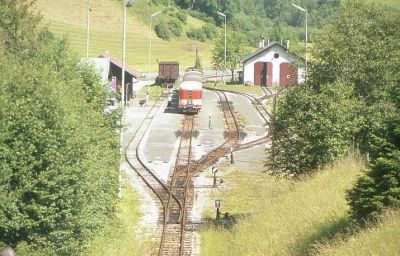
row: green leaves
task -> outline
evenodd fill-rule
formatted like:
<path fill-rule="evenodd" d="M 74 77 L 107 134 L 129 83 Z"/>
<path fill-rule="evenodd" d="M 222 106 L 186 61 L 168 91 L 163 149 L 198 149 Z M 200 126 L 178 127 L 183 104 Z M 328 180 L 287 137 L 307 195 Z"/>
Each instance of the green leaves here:
<path fill-rule="evenodd" d="M 355 109 L 356 103 L 351 97 L 351 85 L 338 83 L 325 85 L 320 91 L 316 91 L 307 85 L 294 87 L 288 93 L 278 104 L 278 110 L 273 127 L 273 147 L 268 151 L 269 155 L 266 166 L 275 174 L 283 175 L 296 176 L 313 171 L 322 166 L 342 156 L 349 154 L 350 150 L 349 143 L 357 128 L 354 118 L 353 110 Z"/>
<path fill-rule="evenodd" d="M 233 73 L 240 63 L 241 58 L 246 55 L 249 51 L 245 45 L 245 41 L 244 37 L 240 34 L 236 32 L 232 31 L 227 31 L 226 58 L 226 68 L 230 69 L 232 74 L 232 81 L 233 79 Z M 224 70 L 225 66 L 225 42 L 224 38 L 225 34 L 221 33 L 219 38 L 215 42 L 215 46 L 212 53 L 212 64 L 214 69 L 220 71 Z"/>
<path fill-rule="evenodd" d="M 334 19 L 316 39 L 314 45 L 307 84 L 301 87 L 294 87 L 281 101 L 274 125 L 273 146 L 269 152 L 270 156 L 266 165 L 274 174 L 296 176 L 314 171 L 334 160 L 351 152 L 351 148 L 355 148 L 370 155 L 371 161 L 369 169 L 356 183 L 354 188 L 348 192 L 348 199 L 353 217 L 358 219 L 372 217 L 387 206 L 400 206 L 400 117 L 399 113 L 400 101 L 399 85 L 400 49 L 399 14 L 380 6 L 359 1 L 347 1 Z"/>
<path fill-rule="evenodd" d="M 29 60 L 5 56 L 0 59 L 0 198 L 2 204 L 0 211 L 0 241 L 20 249 L 28 255 L 33 251 L 37 252 L 46 251 L 45 255 L 81 255 L 90 236 L 101 228 L 106 217 L 113 213 L 114 202 L 117 196 L 119 159 L 118 140 L 115 130 L 117 113 L 104 114 L 104 109 L 108 96 L 106 87 L 101 85 L 98 77 L 90 67 L 78 66 L 78 60 L 70 55 L 65 41 L 55 39 L 51 36 L 45 36 L 34 57 Z"/>

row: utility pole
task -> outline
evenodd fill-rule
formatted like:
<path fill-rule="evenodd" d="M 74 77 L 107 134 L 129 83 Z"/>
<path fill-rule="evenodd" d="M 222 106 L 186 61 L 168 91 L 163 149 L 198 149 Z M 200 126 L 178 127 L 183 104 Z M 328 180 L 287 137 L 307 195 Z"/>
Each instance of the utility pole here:
<path fill-rule="evenodd" d="M 86 58 L 88 58 L 89 54 L 89 48 L 90 26 L 90 10 L 91 12 L 90 4 L 90 0 L 87 0 L 87 27 L 86 44 Z"/>

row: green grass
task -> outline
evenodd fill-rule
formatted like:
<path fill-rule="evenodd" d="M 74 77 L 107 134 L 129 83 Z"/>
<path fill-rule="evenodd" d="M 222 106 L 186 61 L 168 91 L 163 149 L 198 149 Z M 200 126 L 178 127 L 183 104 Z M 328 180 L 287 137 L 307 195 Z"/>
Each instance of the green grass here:
<path fill-rule="evenodd" d="M 390 7 L 393 7 L 395 9 L 400 10 L 400 0 L 381 0 L 377 1 L 373 1 L 376 2 L 386 5 Z"/>
<path fill-rule="evenodd" d="M 205 82 L 205 86 L 211 87 L 217 89 L 229 90 L 231 91 L 247 93 L 252 94 L 259 96 L 260 96 L 264 95 L 262 90 L 261 90 L 260 86 L 246 86 L 242 84 L 233 83 L 235 84 L 229 83 L 225 84 L 221 83 L 217 83 L 216 86 L 214 82 L 207 82 L 206 84 Z"/>
<path fill-rule="evenodd" d="M 263 173 L 252 173 L 237 171 L 225 176 L 224 179 L 229 183 L 229 187 L 221 188 L 212 197 L 222 199 L 221 212 L 229 212 L 233 214 L 247 214 L 248 217 L 240 219 L 238 223 L 230 230 L 222 228 L 216 228 L 212 226 L 204 228 L 201 232 L 202 240 L 202 255 L 303 255 L 309 252 L 313 245 L 318 241 L 331 239 L 335 234 L 348 225 L 348 208 L 345 198 L 345 190 L 351 188 L 363 165 L 354 159 L 348 159 L 340 162 L 313 177 L 296 183 L 286 180 L 275 180 Z"/>
<path fill-rule="evenodd" d="M 66 1 L 58 0 L 38 0 L 38 9 L 43 13 L 43 26 L 49 26 L 50 31 L 54 32 L 58 36 L 62 36 L 67 35 L 73 51 L 81 57 L 86 56 L 86 1 L 76 0 L 70 0 Z M 90 30 L 90 42 L 89 57 L 95 57 L 106 51 L 121 59 L 122 53 L 122 21 L 123 9 L 120 1 L 112 0 L 105 0 L 101 1 L 92 1 L 91 21 Z M 149 31 L 149 15 L 162 7 L 150 5 L 148 0 L 137 0 L 134 5 L 127 9 L 127 26 L 126 59 L 127 63 L 146 73 L 148 69 Z M 158 70 L 157 61 L 173 60 L 179 61 L 182 69 L 193 65 L 195 60 L 195 46 L 197 45 L 199 49 L 199 54 L 203 67 L 210 69 L 210 62 L 211 50 L 213 46 L 212 42 L 201 43 L 189 39 L 185 36 L 168 41 L 163 40 L 157 37 L 153 30 L 152 35 L 152 47 L 151 72 L 155 72 Z M 203 22 L 189 17 L 185 30 L 190 26 L 200 26 Z"/>
<path fill-rule="evenodd" d="M 162 93 L 167 89 L 165 88 L 157 85 L 153 85 L 149 87 L 149 100 L 152 101 L 156 100 L 159 96 Z M 147 93 L 147 87 L 145 86 L 139 90 L 138 97 L 143 98 L 145 98 Z"/>
<path fill-rule="evenodd" d="M 348 237 L 339 237 L 336 239 L 327 243 L 323 243 L 317 246 L 314 252 L 315 255 L 335 255 L 339 256 L 344 255 L 348 256 L 369 255 L 400 255 L 400 247 L 399 243 L 400 239 L 400 210 L 390 211 L 385 213 L 380 221 L 366 229 L 362 230 L 354 236 Z"/>
<path fill-rule="evenodd" d="M 139 201 L 136 194 L 128 184 L 127 180 L 125 178 L 123 185 L 123 197 L 117 204 L 115 218 L 109 219 L 107 224 L 102 232 L 96 235 L 89 245 L 89 247 L 85 254 L 89 256 L 107 255 L 122 256 L 127 255 L 140 256 L 145 254 L 145 252 L 149 252 L 151 247 L 151 243 L 145 239 L 147 238 L 139 237 L 135 234 L 140 216 L 138 207 Z"/>

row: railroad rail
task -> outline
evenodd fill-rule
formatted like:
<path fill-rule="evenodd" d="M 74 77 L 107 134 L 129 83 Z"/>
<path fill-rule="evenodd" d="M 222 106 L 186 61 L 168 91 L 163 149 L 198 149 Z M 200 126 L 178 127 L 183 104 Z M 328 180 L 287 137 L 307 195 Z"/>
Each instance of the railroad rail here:
<path fill-rule="evenodd" d="M 169 222 L 164 221 L 163 225 L 164 227 L 161 242 L 159 255 L 184 255 L 184 253 L 188 254 L 189 249 L 188 246 L 185 247 L 185 228 L 187 224 L 186 217 L 188 200 L 190 193 L 189 185 L 191 184 L 190 170 L 192 167 L 193 160 L 192 147 L 192 142 L 195 119 L 194 115 L 186 116 L 185 117 L 182 124 L 181 137 L 173 174 L 170 183 L 170 189 L 172 192 L 170 199 L 171 201 L 173 195 L 175 195 L 181 203 L 182 207 L 177 207 L 169 201 L 167 205 L 167 213 L 169 216 Z M 190 241 L 186 243 L 186 244 L 190 243 Z"/>
<path fill-rule="evenodd" d="M 260 115 L 263 120 L 264 120 L 265 124 L 266 125 L 270 126 L 270 122 L 269 120 L 272 116 L 265 107 L 262 103 L 262 100 L 265 99 L 273 97 L 272 92 L 267 88 L 262 87 L 263 90 L 265 94 L 265 96 L 258 98 L 250 94 L 228 90 L 218 89 L 210 87 L 203 87 L 206 89 L 214 91 L 219 91 L 231 93 L 243 96 L 249 99 Z M 235 145 L 233 149 L 234 151 L 238 151 L 250 148 L 259 145 L 267 143 L 269 139 L 269 133 L 264 136 L 258 139 L 243 144 Z"/>
<path fill-rule="evenodd" d="M 153 192 L 157 197 L 161 203 L 162 207 L 163 217 L 162 215 L 163 222 L 169 221 L 168 216 L 169 216 L 168 209 L 167 205 L 175 205 L 176 208 L 182 209 L 181 203 L 175 195 L 171 191 L 169 187 L 160 179 L 157 176 L 149 167 L 145 165 L 144 161 L 140 158 L 139 151 L 139 146 L 143 140 L 144 136 L 149 128 L 152 120 L 158 110 L 161 106 L 165 99 L 165 95 L 161 95 L 154 103 L 149 111 L 146 116 L 140 124 L 136 131 L 132 136 L 125 148 L 125 160 L 129 165 L 141 178 L 144 182 Z M 138 134 L 144 134 L 140 138 L 136 138 Z M 161 251 L 161 242 L 159 251 Z M 162 232 L 164 233 L 164 229 Z"/>
<path fill-rule="evenodd" d="M 216 92 L 220 99 L 220 107 L 225 118 L 226 130 L 226 139 L 223 144 L 197 161 L 193 161 L 192 148 L 192 141 L 195 124 L 195 117 L 190 115 L 185 117 L 182 124 L 181 139 L 179 147 L 173 175 L 170 184 L 170 189 L 173 195 L 175 195 L 181 203 L 182 208 L 178 209 L 167 206 L 167 210 L 174 215 L 175 222 L 167 223 L 164 222 L 163 232 L 159 255 L 190 255 L 190 237 L 188 238 L 186 232 L 192 230 L 192 224 L 188 223 L 187 216 L 188 209 L 193 199 L 194 189 L 192 181 L 193 177 L 201 172 L 208 167 L 217 162 L 219 158 L 229 153 L 231 147 L 238 145 L 240 138 L 240 128 L 232 106 L 229 101 L 225 92 Z"/>
<path fill-rule="evenodd" d="M 210 152 L 197 161 L 198 168 L 203 170 L 217 162 L 219 158 L 226 155 L 234 148 L 239 145 L 240 141 L 240 136 L 241 130 L 238 119 L 236 116 L 232 105 L 228 99 L 225 91 L 214 90 L 220 98 L 220 107 L 223 113 L 226 127 L 225 138 L 225 142 L 214 150 Z"/>
<path fill-rule="evenodd" d="M 226 129 L 225 136 L 225 142 L 213 151 L 207 154 L 197 161 L 193 161 L 192 147 L 192 141 L 195 124 L 195 116 L 186 115 L 183 121 L 178 152 L 173 175 L 168 185 L 162 181 L 146 166 L 139 153 L 139 147 L 150 125 L 153 118 L 161 106 L 162 96 L 156 101 L 130 140 L 125 149 L 125 158 L 130 166 L 142 179 L 158 198 L 162 206 L 162 231 L 159 248 L 158 255 L 190 255 L 190 241 L 185 232 L 192 230 L 192 224 L 187 222 L 187 214 L 190 204 L 193 200 L 194 189 L 192 179 L 203 170 L 217 162 L 219 158 L 227 154 L 240 143 L 240 127 L 232 105 L 229 101 L 225 92 L 221 91 L 215 91 L 218 95 L 220 99 L 220 107 L 224 116 Z M 144 134 L 140 138 L 136 138 L 138 134 Z"/>

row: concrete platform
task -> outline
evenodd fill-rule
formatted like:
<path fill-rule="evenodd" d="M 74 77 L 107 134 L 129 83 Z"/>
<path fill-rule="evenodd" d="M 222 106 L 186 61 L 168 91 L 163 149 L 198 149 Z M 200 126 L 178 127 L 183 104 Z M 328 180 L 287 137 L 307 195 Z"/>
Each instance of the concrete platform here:
<path fill-rule="evenodd" d="M 198 136 L 194 139 L 193 144 L 196 148 L 195 149 L 195 159 L 198 160 L 204 155 L 221 145 L 224 141 L 225 126 L 222 112 L 220 109 L 219 99 L 218 95 L 214 92 L 207 90 L 203 90 L 203 102 L 202 109 L 198 115 L 197 122 L 198 132 L 199 132 Z"/>
<path fill-rule="evenodd" d="M 244 143 L 255 140 L 262 137 L 266 135 L 267 131 L 267 127 L 265 125 L 264 121 L 260 115 L 251 103 L 249 99 L 243 96 L 235 94 L 229 93 L 227 95 L 229 100 L 233 102 L 235 111 L 238 113 L 244 123 L 244 127 L 243 129 L 245 136 L 242 140 L 242 143 Z"/>

